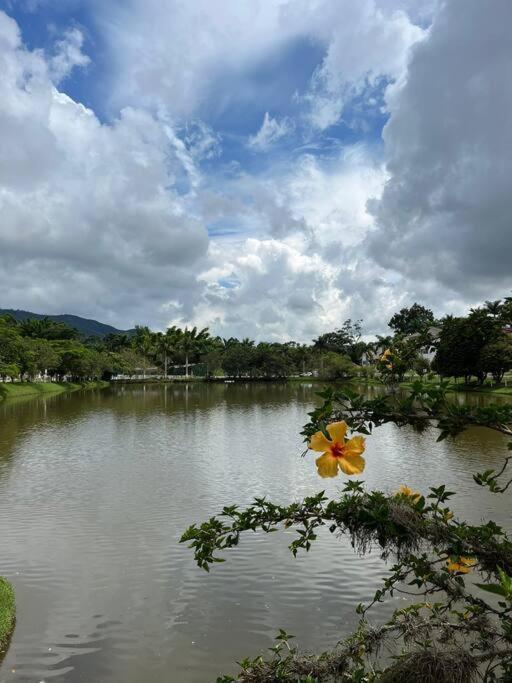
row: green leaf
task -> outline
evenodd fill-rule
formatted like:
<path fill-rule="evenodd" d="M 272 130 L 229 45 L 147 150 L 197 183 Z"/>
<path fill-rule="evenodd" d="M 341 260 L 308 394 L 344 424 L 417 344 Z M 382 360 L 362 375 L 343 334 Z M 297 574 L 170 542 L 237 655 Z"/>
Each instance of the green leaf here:
<path fill-rule="evenodd" d="M 505 597 L 507 596 L 507 593 L 503 587 L 499 584 L 484 584 L 476 583 L 475 585 L 481 589 L 488 592 Z"/>

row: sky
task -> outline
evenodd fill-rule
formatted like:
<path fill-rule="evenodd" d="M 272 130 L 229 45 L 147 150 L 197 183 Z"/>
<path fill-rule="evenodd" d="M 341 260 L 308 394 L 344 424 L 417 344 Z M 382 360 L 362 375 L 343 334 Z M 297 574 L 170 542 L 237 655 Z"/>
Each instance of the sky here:
<path fill-rule="evenodd" d="M 214 334 L 278 341 L 306 341 L 340 326 L 346 318 L 363 319 L 364 334 L 384 333 L 393 312 L 418 300 L 439 315 L 462 313 L 485 300 L 510 295 L 512 276 L 512 2 L 505 0 L 221 0 L 0 0 L 0 306 L 50 314 L 71 313 L 94 318 L 126 330 L 138 322 L 160 330 L 171 324 L 208 326 Z"/>

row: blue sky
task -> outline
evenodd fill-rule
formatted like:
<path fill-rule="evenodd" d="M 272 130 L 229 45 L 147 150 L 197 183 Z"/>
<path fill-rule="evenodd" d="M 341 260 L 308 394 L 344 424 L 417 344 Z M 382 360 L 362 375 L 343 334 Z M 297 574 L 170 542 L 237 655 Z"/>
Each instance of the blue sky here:
<path fill-rule="evenodd" d="M 88 68 L 74 70 L 62 85 L 62 89 L 73 98 L 93 108 L 101 116 L 101 99 L 96 91 L 96 83 L 101 80 L 105 67 L 102 56 L 102 36 L 95 28 L 94 16 L 91 12 L 92 4 L 79 0 L 31 1 L 17 0 L 3 1 L 0 5 L 10 16 L 16 20 L 21 30 L 24 43 L 31 50 L 39 49 L 51 53 L 58 38 L 71 27 L 76 27 L 84 33 L 84 52 L 94 54 L 94 59 Z"/>
<path fill-rule="evenodd" d="M 308 149 L 319 155 L 328 155 L 333 148 L 360 142 L 379 144 L 383 127 L 388 116 L 383 107 L 383 93 L 389 81 L 384 77 L 373 87 L 349 100 L 341 118 L 324 130 L 314 130 L 303 121 L 304 105 L 302 98 L 325 55 L 326 45 L 313 37 L 305 35 L 291 38 L 283 45 L 263 55 L 241 72 L 235 66 L 226 73 L 218 73 L 208 88 L 218 94 L 214 97 L 209 92 L 194 112 L 194 117 L 204 121 L 222 136 L 223 143 L 220 158 L 224 162 L 236 160 L 257 170 L 266 160 L 247 150 L 246 139 L 259 130 L 266 112 L 278 120 L 288 116 L 296 124 L 293 132 L 278 142 L 271 154 L 278 156 Z M 112 121 L 118 114 L 105 96 L 105 90 L 112 77 L 105 38 L 98 24 L 100 20 L 95 11 L 99 3 L 80 0 L 12 0 L 5 4 L 7 13 L 18 22 L 25 45 L 31 50 L 44 50 L 48 55 L 54 51 L 57 40 L 72 27 L 79 29 L 84 38 L 83 52 L 92 58 L 87 67 L 75 69 L 60 83 L 60 90 L 94 110 L 97 117 L 104 122 Z M 122 7 L 123 3 L 110 0 L 109 5 Z M 377 104 L 368 104 L 373 97 Z"/>
<path fill-rule="evenodd" d="M 5 0 L 0 5 L 0 61 L 7 76 L 0 87 L 0 202 L 4 223 L 0 231 L 0 274 L 6 281 L 7 306 L 51 313 L 69 312 L 96 317 L 124 328 L 141 321 L 161 328 L 170 323 L 209 325 L 216 333 L 263 338 L 304 340 L 341 324 L 346 317 L 364 318 L 367 335 L 381 331 L 394 309 L 418 299 L 438 309 L 460 310 L 509 284 L 499 253 L 492 253 L 493 268 L 477 263 L 481 276 L 468 283 L 464 269 L 478 262 L 480 216 L 487 206 L 508 201 L 504 183 L 467 154 L 469 143 L 496 160 L 504 146 L 494 141 L 500 127 L 489 128 L 494 100 L 508 110 L 507 90 L 494 75 L 508 72 L 511 51 L 502 27 L 510 25 L 510 4 L 501 0 L 484 16 L 477 0 L 359 0 L 226 0 L 220 4 L 204 0 L 106 0 Z M 483 108 L 468 84 L 479 73 L 489 104 Z M 485 47 L 479 26 L 483 21 L 497 48 L 491 55 Z M 495 219 L 496 238 L 507 239 L 503 220 Z M 22 286 L 27 269 L 32 275 L 33 286 Z M 445 246 L 432 260 L 441 236 Z M 65 273 L 61 282 L 51 272 Z"/>

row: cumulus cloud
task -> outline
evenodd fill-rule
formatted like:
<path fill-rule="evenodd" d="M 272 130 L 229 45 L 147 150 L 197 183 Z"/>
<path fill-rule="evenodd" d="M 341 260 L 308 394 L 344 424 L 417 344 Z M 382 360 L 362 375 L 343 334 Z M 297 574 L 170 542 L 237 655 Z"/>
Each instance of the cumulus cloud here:
<path fill-rule="evenodd" d="M 364 318 L 367 332 L 385 332 L 385 322 L 397 308 L 419 299 L 442 313 L 503 294 L 510 286 L 508 256 L 512 251 L 510 180 L 511 49 L 507 30 L 512 19 L 509 0 L 495 0 L 491 10 L 477 0 L 327 0 L 227 0 L 223 3 L 143 0 L 90 4 L 109 57 L 112 96 L 109 123 L 63 92 L 75 68 L 88 67 L 82 35 L 76 28 L 63 33 L 51 51 L 29 50 L 23 44 L 17 24 L 0 11 L 0 286 L 5 304 L 44 312 L 90 314 L 123 327 L 138 321 L 160 326 L 168 322 L 209 325 L 219 334 L 306 341 L 350 318 Z M 265 91 L 251 81 L 261 64 L 274 64 L 295 44 L 314 46 L 316 61 L 287 111 L 263 101 Z M 383 108 L 390 118 L 384 130 L 384 151 L 379 141 L 333 140 L 324 131 L 356 105 L 363 120 L 371 109 Z M 230 108 L 240 102 L 253 102 L 252 133 L 216 130 L 207 113 Z"/>
<path fill-rule="evenodd" d="M 278 240 L 249 238 L 240 244 L 222 245 L 211 244 L 211 258 L 217 265 L 202 274 L 205 283 L 204 300 L 197 308 L 196 316 L 206 324 L 212 325 L 216 329 L 230 330 L 231 334 L 274 340 L 293 339 L 310 339 L 319 332 L 336 324 L 344 309 L 339 290 L 333 285 L 337 270 L 324 262 L 319 255 L 306 253 L 299 247 Z M 226 287 L 219 284 L 225 279 L 235 280 L 235 286 Z"/>
<path fill-rule="evenodd" d="M 391 310 L 395 299 L 391 293 L 392 285 L 385 280 L 385 271 L 366 259 L 364 241 L 373 221 L 366 208 L 368 198 L 380 196 L 386 175 L 381 165 L 371 160 L 367 151 L 356 146 L 323 164 L 307 153 L 285 167 L 279 167 L 268 178 L 258 180 L 245 174 L 222 186 L 225 192 L 229 189 L 236 200 L 219 202 L 219 194 L 204 207 L 204 218 L 213 211 L 216 218 L 236 222 L 239 228 L 237 233 L 212 242 L 209 251 L 210 267 L 200 275 L 205 287 L 194 313 L 203 324 L 211 326 L 216 332 L 243 335 L 250 334 L 260 339 L 295 339 L 306 342 L 324 331 L 340 326 L 346 317 L 365 317 L 381 331 L 383 311 Z M 247 203 L 239 202 L 242 196 Z"/>
<path fill-rule="evenodd" d="M 94 312 L 108 319 L 145 319 L 149 306 L 154 313 L 167 298 L 181 298 L 185 308 L 191 304 L 196 284 L 195 272 L 208 248 L 207 232 L 187 207 L 188 199 L 173 188 L 177 177 L 184 171 L 194 173 L 193 162 L 175 139 L 169 139 L 169 126 L 144 111 L 126 107 L 111 125 L 102 124 L 94 113 L 55 88 L 52 81 L 54 66 L 39 52 L 32 52 L 23 47 L 16 23 L 0 11 L 0 152 L 0 208 L 2 219 L 0 234 L 0 286 L 4 301 L 22 307 L 53 312 L 72 310 L 79 313 Z"/>
<path fill-rule="evenodd" d="M 303 98 L 309 103 L 308 118 L 315 127 L 324 129 L 336 123 L 342 115 L 346 104 L 368 92 L 369 98 L 380 83 L 394 82 L 401 78 L 406 68 L 410 48 L 424 37 L 424 30 L 412 22 L 408 15 L 394 4 L 392 11 L 381 6 L 373 0 L 360 0 L 356 4 L 350 0 L 339 0 L 334 3 L 324 0 L 316 10 L 316 22 L 312 29 L 318 36 L 323 38 L 327 46 L 325 57 L 313 75 L 310 91 Z"/>
<path fill-rule="evenodd" d="M 389 179 L 381 200 L 371 204 L 378 225 L 370 243 L 370 253 L 379 264 L 400 273 L 420 289 L 447 290 L 446 296 L 473 301 L 486 297 L 502 296 L 510 287 L 512 240 L 512 194 L 509 187 L 512 174 L 512 130 L 509 123 L 512 110 L 512 52 L 509 31 L 512 21 L 512 4 L 506 0 L 498 0 L 490 6 L 475 0 L 452 0 L 443 4 L 425 40 L 414 48 L 405 84 L 395 90 L 389 100 L 390 119 L 384 131 Z"/>

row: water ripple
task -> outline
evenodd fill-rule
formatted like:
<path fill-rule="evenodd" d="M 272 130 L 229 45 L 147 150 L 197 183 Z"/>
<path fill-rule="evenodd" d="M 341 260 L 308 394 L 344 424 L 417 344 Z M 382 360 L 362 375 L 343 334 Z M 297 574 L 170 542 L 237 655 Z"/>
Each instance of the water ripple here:
<path fill-rule="evenodd" d="M 156 683 L 164 680 L 197 683 L 214 680 L 219 673 L 233 671 L 233 661 L 268 648 L 278 626 L 296 635 L 299 643 L 311 649 L 330 646 L 356 626 L 355 605 L 371 597 L 387 568 L 377 555 L 358 558 L 345 538 L 335 542 L 325 529 L 306 556 L 292 557 L 287 547 L 294 533 L 250 534 L 208 575 L 193 564 L 191 552 L 177 541 L 187 525 L 216 513 L 227 503 L 247 504 L 254 496 L 266 495 L 283 504 L 324 488 L 329 495 L 338 493 L 342 481 L 318 481 L 312 457 L 298 457 L 303 448 L 299 432 L 314 401 L 314 388 L 286 386 L 193 385 L 161 387 L 133 387 L 89 394 L 54 397 L 0 409 L 0 537 L 2 541 L 1 572 L 13 581 L 17 593 L 18 622 L 10 651 L 0 668 L 0 682 L 25 681 Z M 502 458 L 504 439 L 483 430 L 470 430 L 454 443 L 437 444 L 429 433 L 420 435 L 388 425 L 368 440 L 366 482 L 388 492 L 404 482 L 418 489 L 444 481 L 461 492 L 453 505 L 458 513 L 474 523 L 491 515 L 506 525 L 510 523 L 507 505 L 484 494 L 475 499 L 471 472 L 495 466 Z M 394 608 L 396 602 L 379 609 L 381 619 Z"/>

